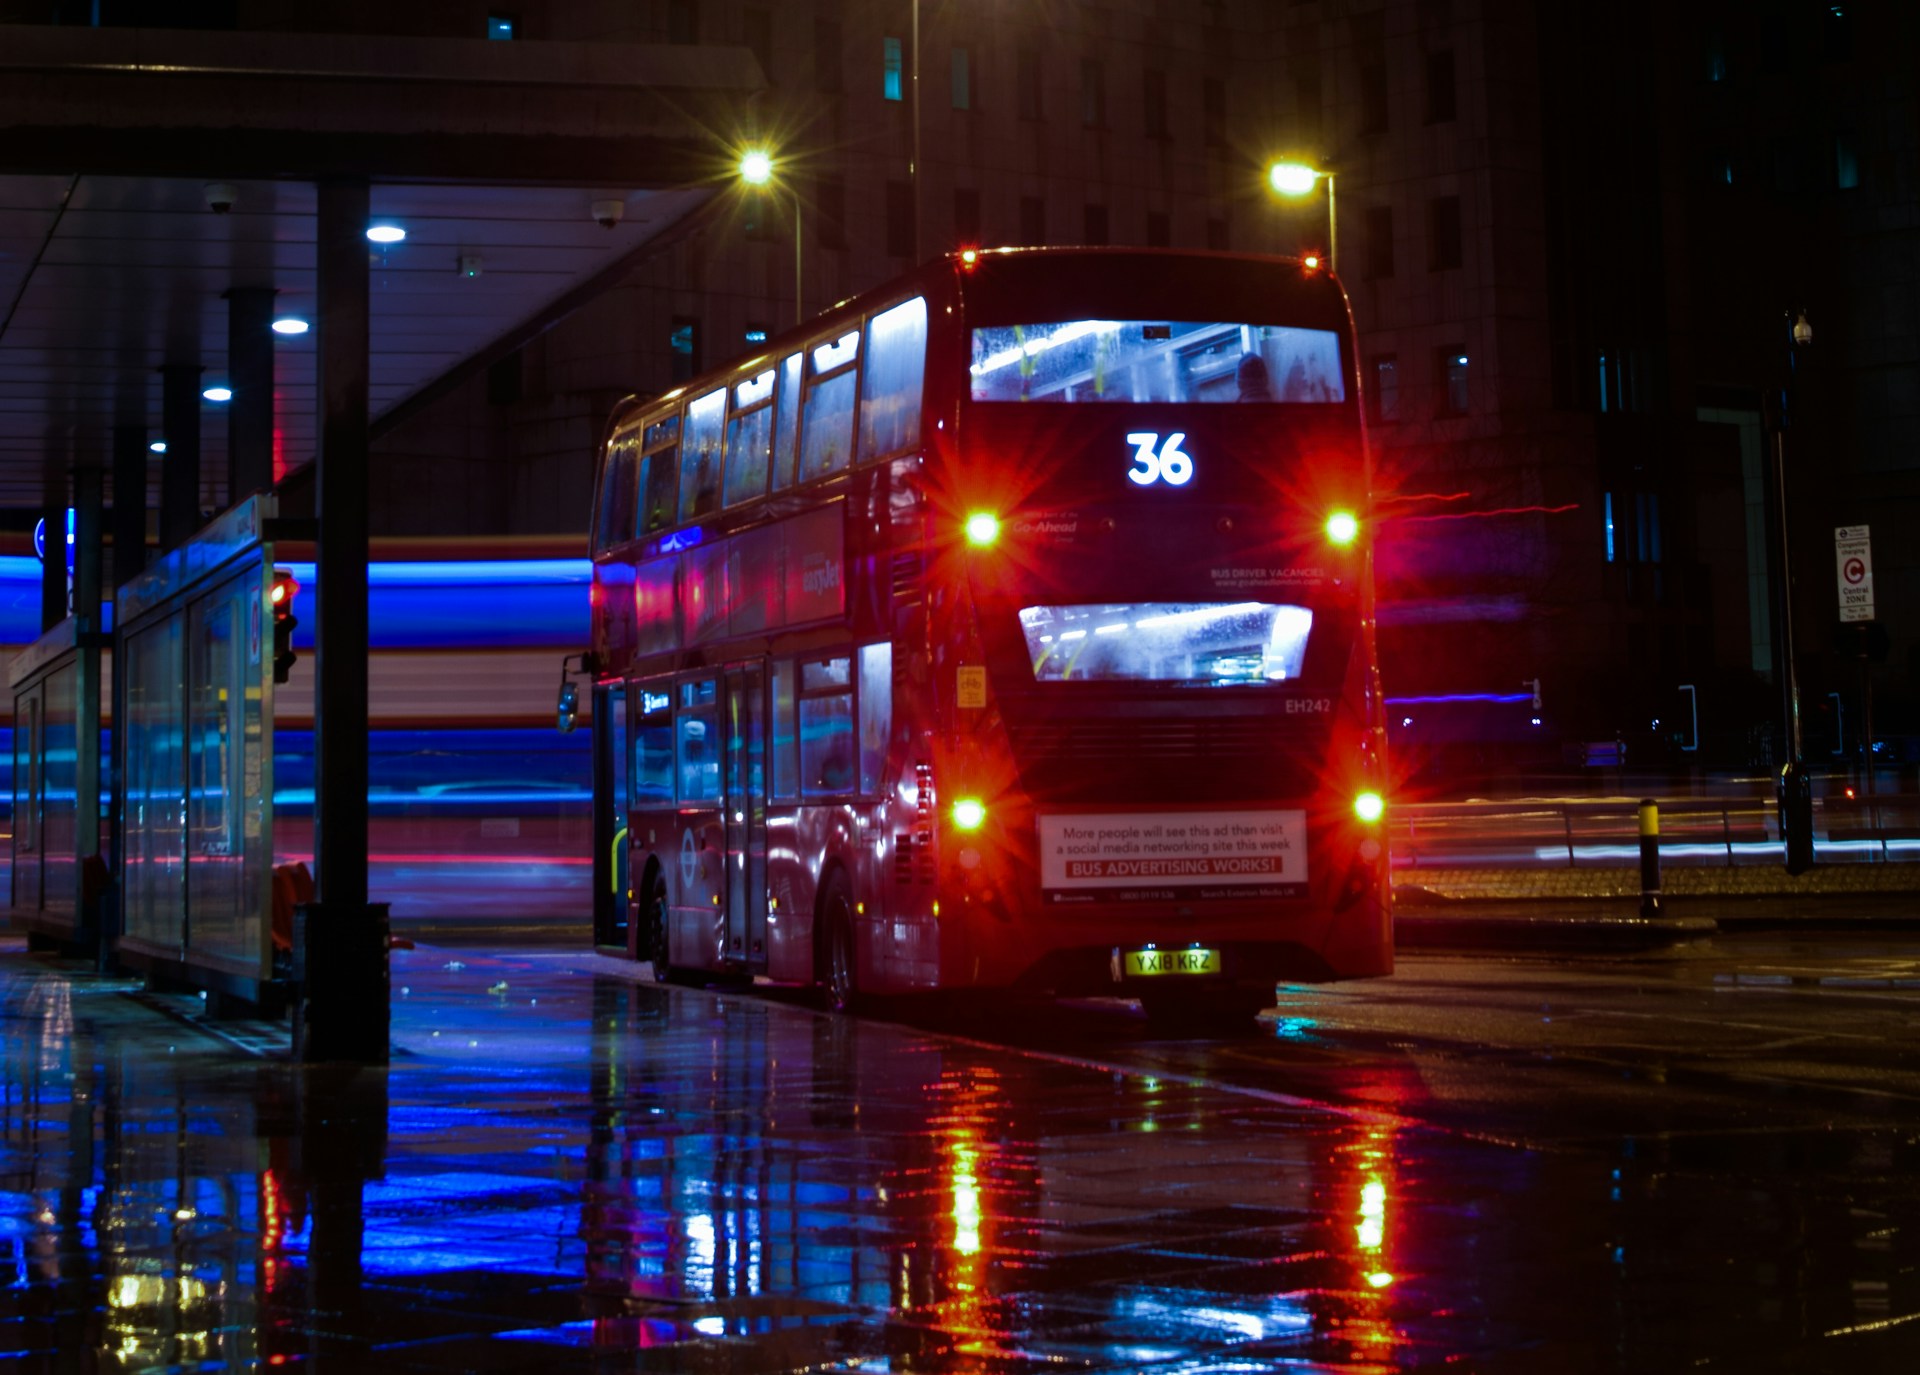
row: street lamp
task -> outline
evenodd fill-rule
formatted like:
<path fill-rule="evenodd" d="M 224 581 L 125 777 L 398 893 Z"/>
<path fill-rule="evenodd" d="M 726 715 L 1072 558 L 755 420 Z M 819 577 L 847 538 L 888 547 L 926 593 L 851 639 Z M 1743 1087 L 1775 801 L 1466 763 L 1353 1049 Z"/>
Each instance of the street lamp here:
<path fill-rule="evenodd" d="M 1799 350 L 1810 345 L 1814 333 L 1803 311 L 1787 313 L 1787 369 L 1776 398 L 1769 492 L 1774 539 L 1773 559 L 1768 560 L 1776 631 L 1785 760 L 1780 772 L 1778 805 L 1787 873 L 1798 876 L 1814 865 L 1811 788 L 1802 753 L 1802 739 L 1795 654 L 1786 471 L 1786 434 L 1790 421 L 1790 406 Z"/>
<path fill-rule="evenodd" d="M 1329 272 L 1334 272 L 1337 260 L 1337 228 L 1334 172 L 1298 162 L 1283 161 L 1271 164 L 1268 169 L 1268 181 L 1272 190 L 1281 195 L 1296 197 L 1310 194 L 1319 180 L 1324 179 L 1327 187 L 1328 225 L 1328 243 L 1327 266 Z"/>
<path fill-rule="evenodd" d="M 738 173 L 742 180 L 754 188 L 778 189 L 781 184 L 776 177 L 776 165 L 772 156 L 764 150 L 753 149 L 743 154 L 738 165 Z M 788 185 L 787 190 L 792 202 L 794 227 L 794 302 L 796 327 L 804 323 L 802 299 L 802 229 L 801 204 L 797 189 Z"/>

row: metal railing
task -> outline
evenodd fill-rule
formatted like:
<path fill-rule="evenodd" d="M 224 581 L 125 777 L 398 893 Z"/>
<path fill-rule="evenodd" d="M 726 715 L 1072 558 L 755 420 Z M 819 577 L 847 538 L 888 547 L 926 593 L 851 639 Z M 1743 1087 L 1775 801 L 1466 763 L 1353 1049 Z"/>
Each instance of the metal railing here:
<path fill-rule="evenodd" d="M 1390 846 L 1395 867 L 1621 867 L 1638 862 L 1638 797 L 1534 798 L 1396 804 L 1389 811 Z M 1783 862 L 1777 810 L 1771 797 L 1748 797 L 1659 799 L 1661 856 L 1664 863 L 1696 866 Z M 1824 862 L 1863 863 L 1920 860 L 1920 794 L 1832 797 L 1815 799 L 1815 855 Z"/>

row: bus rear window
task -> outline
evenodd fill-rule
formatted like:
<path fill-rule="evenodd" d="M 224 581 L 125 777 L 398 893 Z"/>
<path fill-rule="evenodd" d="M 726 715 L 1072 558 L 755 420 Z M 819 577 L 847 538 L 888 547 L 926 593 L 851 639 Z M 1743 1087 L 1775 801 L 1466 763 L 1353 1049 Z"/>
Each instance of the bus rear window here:
<path fill-rule="evenodd" d="M 1311 609 L 1293 605 L 1240 601 L 1235 603 L 1155 603 L 1030 606 L 1018 612 L 1036 682 L 1114 681 L 1170 683 L 1194 686 L 1225 686 L 1289 681 L 1301 675 L 1313 619 Z"/>
<path fill-rule="evenodd" d="M 972 329 L 971 397 L 980 402 L 1239 403 L 1341 403 L 1347 399 L 1337 334 L 1328 330 L 1221 322 L 1083 320 Z"/>

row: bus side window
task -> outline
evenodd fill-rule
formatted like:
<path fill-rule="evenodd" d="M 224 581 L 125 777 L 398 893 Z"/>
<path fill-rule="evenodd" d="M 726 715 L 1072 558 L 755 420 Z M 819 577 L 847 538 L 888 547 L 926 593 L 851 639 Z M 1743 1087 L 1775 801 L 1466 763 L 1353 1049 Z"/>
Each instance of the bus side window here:
<path fill-rule="evenodd" d="M 860 456 L 863 461 L 910 449 L 919 443 L 927 331 L 925 298 L 916 297 L 870 318 L 860 406 L 861 431 Z"/>
<path fill-rule="evenodd" d="M 772 665 L 772 727 L 771 796 L 777 800 L 790 800 L 798 796 L 798 765 L 794 679 L 794 667 L 791 661 L 779 661 Z"/>
<path fill-rule="evenodd" d="M 671 693 L 667 684 L 659 687 L 643 686 L 635 689 L 629 716 L 636 723 L 631 731 L 630 788 L 633 808 L 671 807 L 675 800 L 674 776 L 675 764 Z"/>
<path fill-rule="evenodd" d="M 859 331 L 849 331 L 837 340 L 814 346 L 809 371 L 812 375 L 803 398 L 800 457 L 798 478 L 802 483 L 845 470 L 851 465 L 856 387 L 855 360 L 859 338 Z M 835 368 L 844 369 L 822 380 L 819 375 Z"/>
<path fill-rule="evenodd" d="M 686 411 L 685 433 L 681 449 L 679 505 L 679 519 L 685 521 L 715 511 L 719 504 L 723 423 L 725 411 L 726 389 L 720 388 L 690 402 Z"/>
<path fill-rule="evenodd" d="M 640 502 L 636 517 L 635 534 L 647 534 L 672 524 L 675 518 L 678 457 L 679 416 L 675 414 L 646 427 L 644 446 L 647 456 L 639 482 Z"/>
<path fill-rule="evenodd" d="M 871 797 L 881 792 L 891 726 L 891 693 L 892 647 L 890 641 L 863 646 L 859 652 L 858 704 L 860 727 L 860 792 Z"/>
<path fill-rule="evenodd" d="M 611 548 L 631 537 L 636 486 L 636 466 L 639 448 L 637 429 L 624 432 L 609 441 L 602 479 L 594 545 L 596 553 Z"/>
<path fill-rule="evenodd" d="M 679 778 L 679 801 L 683 804 L 717 803 L 720 796 L 720 735 L 715 681 L 710 678 L 681 684 L 677 731 Z"/>
<path fill-rule="evenodd" d="M 772 487 L 774 491 L 784 490 L 794 483 L 795 443 L 799 410 L 804 355 L 796 352 L 781 363 L 773 442 Z"/>
<path fill-rule="evenodd" d="M 769 402 L 773 394 L 774 370 L 768 369 L 756 377 L 736 385 L 734 399 L 736 412 L 727 427 L 723 504 L 729 507 L 765 495 L 767 488 L 769 450 L 773 412 Z"/>
<path fill-rule="evenodd" d="M 852 792 L 856 782 L 856 762 L 850 656 L 839 656 L 832 659 L 802 663 L 798 714 L 802 795 L 806 797 L 831 796 Z"/>

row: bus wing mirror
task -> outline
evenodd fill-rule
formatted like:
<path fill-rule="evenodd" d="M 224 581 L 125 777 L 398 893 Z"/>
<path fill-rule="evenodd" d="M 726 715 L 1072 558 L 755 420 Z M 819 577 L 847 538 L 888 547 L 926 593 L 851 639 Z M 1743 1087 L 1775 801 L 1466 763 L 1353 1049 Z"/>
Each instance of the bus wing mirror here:
<path fill-rule="evenodd" d="M 571 733 L 575 728 L 578 709 L 578 693 L 576 683 L 563 680 L 560 686 L 558 697 L 556 726 L 559 733 Z"/>

